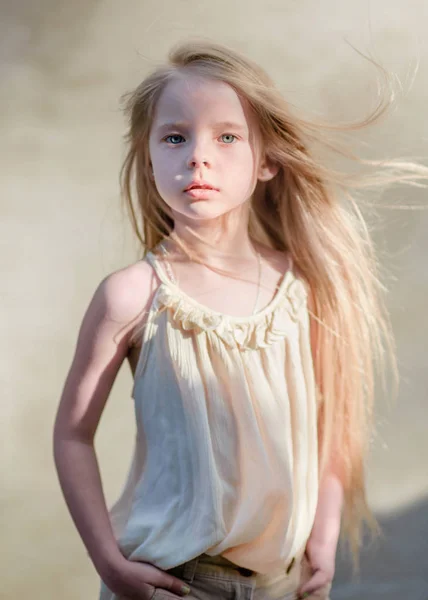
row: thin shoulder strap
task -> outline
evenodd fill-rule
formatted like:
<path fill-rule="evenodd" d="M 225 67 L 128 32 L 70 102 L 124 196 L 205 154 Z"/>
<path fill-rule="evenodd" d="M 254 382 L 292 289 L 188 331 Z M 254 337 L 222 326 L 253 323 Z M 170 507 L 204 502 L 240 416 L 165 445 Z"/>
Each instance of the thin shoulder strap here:
<path fill-rule="evenodd" d="M 171 280 L 168 276 L 157 256 L 152 252 L 148 252 L 145 257 L 154 270 L 156 274 L 162 283 L 166 284 L 171 283 Z"/>
<path fill-rule="evenodd" d="M 294 277 L 296 276 L 295 270 L 294 261 L 292 254 L 290 252 L 289 257 L 289 270 Z"/>

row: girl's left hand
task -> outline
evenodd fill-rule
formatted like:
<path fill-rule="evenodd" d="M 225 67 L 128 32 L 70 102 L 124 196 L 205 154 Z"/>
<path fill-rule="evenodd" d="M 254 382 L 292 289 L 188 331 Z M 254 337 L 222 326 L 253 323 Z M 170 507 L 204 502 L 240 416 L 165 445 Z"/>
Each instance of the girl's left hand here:
<path fill-rule="evenodd" d="M 336 548 L 332 549 L 324 545 L 319 545 L 309 542 L 306 547 L 305 553 L 308 563 L 308 575 L 309 579 L 305 577 L 298 590 L 297 599 L 310 598 L 312 594 L 318 593 L 323 590 L 323 597 L 328 598 L 329 591 L 333 580 L 335 569 L 335 556 Z"/>

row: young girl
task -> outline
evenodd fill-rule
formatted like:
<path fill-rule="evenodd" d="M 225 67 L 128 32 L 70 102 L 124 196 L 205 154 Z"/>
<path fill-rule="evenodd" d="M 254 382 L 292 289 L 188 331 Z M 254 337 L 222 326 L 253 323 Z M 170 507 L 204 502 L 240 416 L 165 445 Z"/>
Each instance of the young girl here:
<path fill-rule="evenodd" d="M 106 277 L 98 287 L 83 320 L 73 362 L 64 387 L 55 425 L 54 452 L 60 481 L 68 507 L 102 582 L 101 600 L 159 600 L 169 598 L 262 600 L 329 597 L 341 524 L 352 546 L 355 565 L 364 519 L 376 531 L 376 522 L 365 501 L 364 460 L 368 449 L 375 360 L 382 358 L 382 340 L 392 341 L 379 290 L 375 258 L 364 222 L 350 196 L 350 208 L 343 206 L 346 188 L 337 173 L 316 162 L 308 146 L 317 133 L 315 126 L 293 116 L 265 72 L 235 52 L 214 44 L 185 43 L 172 51 L 168 65 L 158 69 L 127 96 L 129 150 L 122 171 L 122 182 L 134 229 L 143 246 L 145 258 Z M 126 357 L 133 371 L 136 430 L 134 458 L 123 493 L 108 514 L 94 448 L 94 436 L 115 377 Z M 390 175 L 389 181 L 406 178 L 416 171 L 426 179 L 427 169 L 405 164 L 406 173 Z"/>

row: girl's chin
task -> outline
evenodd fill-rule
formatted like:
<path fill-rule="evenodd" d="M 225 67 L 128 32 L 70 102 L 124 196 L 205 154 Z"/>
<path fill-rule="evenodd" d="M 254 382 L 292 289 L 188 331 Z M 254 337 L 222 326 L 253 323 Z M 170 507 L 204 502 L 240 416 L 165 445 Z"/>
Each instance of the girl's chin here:
<path fill-rule="evenodd" d="M 225 215 L 230 211 L 224 208 L 211 206 L 209 202 L 198 201 L 187 207 L 187 209 L 182 211 L 174 211 L 173 214 L 174 220 L 188 220 L 195 221 L 216 219 Z"/>
<path fill-rule="evenodd" d="M 172 210 L 174 220 L 179 221 L 185 221 L 190 220 L 191 222 L 218 219 L 233 212 L 238 212 L 242 217 L 242 211 L 245 213 L 248 208 L 248 203 L 246 202 L 232 207 L 222 206 L 217 203 L 211 202 L 207 200 L 199 200 L 188 204 L 186 207 Z"/>

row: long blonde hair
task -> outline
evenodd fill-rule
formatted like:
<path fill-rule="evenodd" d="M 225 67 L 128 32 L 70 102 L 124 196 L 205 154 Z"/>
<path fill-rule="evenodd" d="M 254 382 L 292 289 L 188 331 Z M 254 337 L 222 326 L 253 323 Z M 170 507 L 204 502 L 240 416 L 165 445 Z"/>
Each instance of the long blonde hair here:
<path fill-rule="evenodd" d="M 343 482 L 344 494 L 341 535 L 350 542 L 354 568 L 359 569 L 359 557 L 364 521 L 373 534 L 380 534 L 380 528 L 367 503 L 365 484 L 365 464 L 374 428 L 373 415 L 376 369 L 384 375 L 388 355 L 394 378 L 398 382 L 393 335 L 383 297 L 385 289 L 380 281 L 378 263 L 366 223 L 350 190 L 381 186 L 394 182 L 411 182 L 428 179 L 428 169 L 418 164 L 395 161 L 379 162 L 359 159 L 328 140 L 325 132 L 357 129 L 377 121 L 393 101 L 393 90 L 383 96 L 371 114 L 361 123 L 335 126 L 311 122 L 292 114 L 285 100 L 262 69 L 232 49 L 204 41 L 192 41 L 173 48 L 169 56 L 169 63 L 158 68 L 134 89 L 123 96 L 125 112 L 130 121 L 126 137 L 128 151 L 121 170 L 122 190 L 133 228 L 145 253 L 154 249 L 173 230 L 173 220 L 167 206 L 159 195 L 150 175 L 148 140 L 157 100 L 168 82 L 178 74 L 189 72 L 228 83 L 242 97 L 246 99 L 259 124 L 266 158 L 279 166 L 279 172 L 270 182 L 258 182 L 252 201 L 249 232 L 253 240 L 281 251 L 290 251 L 297 269 L 308 285 L 314 364 L 319 406 L 319 479 L 327 470 L 334 469 Z M 354 177 L 343 174 L 315 159 L 310 148 L 314 143 L 320 143 L 363 164 L 378 168 L 374 176 Z M 388 74 L 379 66 L 386 78 Z"/>

